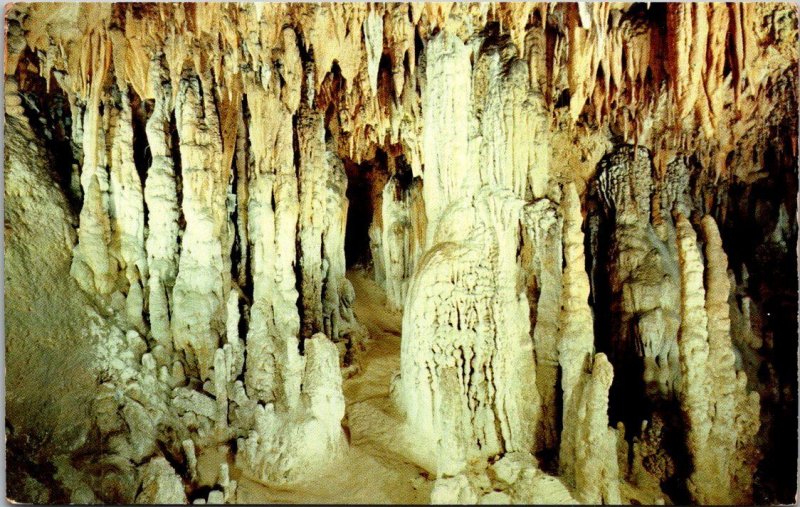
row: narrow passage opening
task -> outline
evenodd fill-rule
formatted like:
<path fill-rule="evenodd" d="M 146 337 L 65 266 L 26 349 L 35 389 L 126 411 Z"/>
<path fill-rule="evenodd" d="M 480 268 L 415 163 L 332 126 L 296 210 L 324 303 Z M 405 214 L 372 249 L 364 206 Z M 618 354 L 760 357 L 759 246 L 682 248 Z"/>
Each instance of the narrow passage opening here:
<path fill-rule="evenodd" d="M 346 195 L 349 202 L 345 238 L 345 251 L 346 265 L 348 270 L 356 267 L 369 268 L 373 262 L 370 239 L 370 229 L 374 220 L 380 216 L 380 207 L 381 195 L 384 186 L 389 177 L 388 162 L 387 154 L 382 150 L 378 149 L 374 158 L 359 164 L 347 159 L 343 160 L 348 179 Z"/>

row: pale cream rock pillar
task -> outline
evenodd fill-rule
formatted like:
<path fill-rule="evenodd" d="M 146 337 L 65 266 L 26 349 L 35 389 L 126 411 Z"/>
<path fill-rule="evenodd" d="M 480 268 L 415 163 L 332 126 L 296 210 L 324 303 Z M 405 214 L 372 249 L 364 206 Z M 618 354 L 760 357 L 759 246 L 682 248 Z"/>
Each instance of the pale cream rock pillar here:
<path fill-rule="evenodd" d="M 230 281 L 230 271 L 225 268 L 230 252 L 225 252 L 223 245 L 227 244 L 228 224 L 226 193 L 230 167 L 224 167 L 219 120 L 210 78 L 185 73 L 181 80 L 176 107 L 176 121 L 180 139 L 183 191 L 182 208 L 186 222 L 181 248 L 179 269 L 173 292 L 173 318 L 171 324 L 175 348 L 183 352 L 188 366 L 201 380 L 209 380 L 215 351 L 225 330 L 225 299 Z"/>
<path fill-rule="evenodd" d="M 594 334 L 592 313 L 588 303 L 590 291 L 588 276 L 585 270 L 584 235 L 581 229 L 582 219 L 579 197 L 573 183 L 565 186 L 562 207 L 564 219 L 563 224 L 563 239 L 565 264 L 563 274 L 562 308 L 560 318 L 560 333 L 558 343 L 558 358 L 561 369 L 562 411 L 562 429 L 559 453 L 559 461 L 561 472 L 568 481 L 573 481 L 576 473 L 575 453 L 578 413 L 580 409 L 580 401 L 594 350 Z"/>
<path fill-rule="evenodd" d="M 527 297 L 517 290 L 518 270 L 516 256 L 519 234 L 519 215 L 522 203 L 507 191 L 486 190 L 471 198 L 465 198 L 455 203 L 442 218 L 434 247 L 424 255 L 410 285 L 404 317 L 398 401 L 405 413 L 407 427 L 427 455 L 427 465 L 440 476 L 460 473 L 471 459 L 511 451 L 532 451 L 539 414 L 538 390 L 529 388 L 536 383 Z"/>
<path fill-rule="evenodd" d="M 613 369 L 605 354 L 595 354 L 591 374 L 587 376 L 580 408 L 578 409 L 575 424 L 577 424 L 575 451 L 575 483 L 577 497 L 583 502 L 589 504 L 619 504 L 621 501 L 619 489 L 619 477 L 616 451 L 618 435 L 615 430 L 609 427 L 608 412 L 608 392 L 613 379 Z"/>
<path fill-rule="evenodd" d="M 129 323 L 143 332 L 145 327 L 142 314 L 144 305 L 143 296 L 143 287 L 147 284 L 148 270 L 144 240 L 144 202 L 141 181 L 134 161 L 132 116 L 130 100 L 127 90 L 121 90 L 121 100 L 119 113 L 116 117 L 111 155 L 110 184 L 110 211 L 112 230 L 112 250 L 118 260 L 127 280 L 127 302 L 126 306 Z"/>
<path fill-rule="evenodd" d="M 468 137 L 469 105 L 464 103 L 464 99 L 471 96 L 472 85 L 470 55 L 472 50 L 456 36 L 444 30 L 427 41 L 425 49 L 425 85 L 422 90 L 423 136 L 422 149 L 424 168 L 424 186 L 423 190 L 428 226 L 426 244 L 428 248 L 433 246 L 432 240 L 440 218 L 448 204 L 457 197 L 473 195 L 480 183 L 476 175 L 470 173 Z"/>
<path fill-rule="evenodd" d="M 103 37 L 95 36 L 89 41 L 98 57 L 89 87 L 83 122 L 83 148 L 84 158 L 80 176 L 84 198 L 80 216 L 80 226 L 78 232 L 78 243 L 75 249 L 70 273 L 76 279 L 83 290 L 91 294 L 108 295 L 115 289 L 117 266 L 110 253 L 111 233 L 111 226 L 109 214 L 109 188 L 108 163 L 106 153 L 106 131 L 100 108 L 105 93 L 105 81 L 110 54 L 108 47 L 109 42 Z"/>
<path fill-rule="evenodd" d="M 148 212 L 148 233 L 145 245 L 149 270 L 149 298 L 148 305 L 151 333 L 156 343 L 163 346 L 168 351 L 172 350 L 172 342 L 169 318 L 170 313 L 169 304 L 171 293 L 177 274 L 179 244 L 178 239 L 179 228 L 178 223 L 179 207 L 175 174 L 170 146 L 171 142 L 170 125 L 172 86 L 159 57 L 153 57 L 150 66 L 150 78 L 155 96 L 153 111 L 145 126 L 146 135 L 152 158 L 152 165 L 148 168 L 145 182 L 144 197 Z"/>
<path fill-rule="evenodd" d="M 247 358 L 245 383 L 249 397 L 264 401 L 282 403 L 289 407 L 295 407 L 299 400 L 302 366 L 300 354 L 300 317 L 297 304 L 298 292 L 295 286 L 295 270 L 297 225 L 299 210 L 298 186 L 292 146 L 292 111 L 281 101 L 277 75 L 270 82 L 249 84 L 246 89 L 251 118 L 249 131 L 253 168 L 248 184 L 248 236 L 250 244 L 250 267 L 253 283 L 253 300 L 250 310 L 250 324 L 247 336 Z"/>
<path fill-rule="evenodd" d="M 707 315 L 705 309 L 705 291 L 703 283 L 703 265 L 696 239 L 696 234 L 689 220 L 684 215 L 678 215 L 676 224 L 679 256 L 682 277 L 681 292 L 681 312 L 682 320 L 679 339 L 679 344 L 682 379 L 681 405 L 685 418 L 687 430 L 687 445 L 694 469 L 687 485 L 693 498 L 700 503 L 720 503 L 721 498 L 716 495 L 728 495 L 727 486 L 719 483 L 720 476 L 710 469 L 711 454 L 708 443 L 712 422 L 710 417 L 711 389 L 708 367 L 709 344 L 708 340 Z"/>

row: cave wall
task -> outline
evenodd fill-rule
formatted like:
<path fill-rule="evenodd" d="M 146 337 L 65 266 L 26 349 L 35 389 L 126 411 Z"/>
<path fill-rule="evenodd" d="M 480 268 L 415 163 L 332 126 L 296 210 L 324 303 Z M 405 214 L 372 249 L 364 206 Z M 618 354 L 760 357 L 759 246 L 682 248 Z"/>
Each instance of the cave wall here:
<path fill-rule="evenodd" d="M 623 483 L 681 502 L 742 503 L 794 498 L 796 422 L 796 280 L 797 104 L 797 11 L 785 4 L 328 4 L 19 4 L 8 10 L 6 69 L 6 247 L 10 429 L 13 442 L 63 428 L 36 450 L 20 445 L 29 470 L 45 464 L 58 470 L 54 484 L 38 475 L 20 497 L 99 501 L 183 501 L 191 498 L 198 450 L 227 444 L 243 474 L 270 485 L 294 484 L 346 451 L 341 368 L 367 336 L 353 312 L 354 292 L 345 271 L 358 263 L 385 289 L 390 309 L 404 311 L 400 372 L 390 389 L 420 450 L 417 463 L 440 478 L 438 499 L 477 487 L 467 479 L 475 463 L 524 452 L 553 463 L 573 500 L 618 504 Z M 49 363 L 56 350 L 35 360 L 35 367 L 60 375 L 76 363 L 91 364 L 85 389 L 97 402 L 68 424 L 46 411 L 30 416 L 48 403 L 18 372 L 28 361 L 27 341 L 43 342 L 71 312 L 82 315 L 67 332 L 77 355 Z M 53 292 L 69 301 L 58 315 L 23 303 L 43 291 L 43 279 L 58 280 Z M 533 486 L 519 478 L 513 497 L 523 502 Z M 87 464 L 99 447 L 106 450 L 101 467 Z M 31 233 L 42 215 L 50 234 Z M 46 315 L 39 325 L 24 312 Z M 236 489 L 226 480 L 225 499 Z"/>

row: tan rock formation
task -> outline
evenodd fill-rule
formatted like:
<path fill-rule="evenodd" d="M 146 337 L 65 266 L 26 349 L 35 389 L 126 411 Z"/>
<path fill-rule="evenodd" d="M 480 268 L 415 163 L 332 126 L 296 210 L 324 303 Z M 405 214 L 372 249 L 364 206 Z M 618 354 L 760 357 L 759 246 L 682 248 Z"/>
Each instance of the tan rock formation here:
<path fill-rule="evenodd" d="M 187 504 L 186 494 L 183 489 L 183 482 L 166 459 L 162 458 L 156 458 L 147 463 L 142 473 L 143 477 L 141 488 L 143 489 L 136 498 L 136 503 L 145 504 Z"/>
<path fill-rule="evenodd" d="M 752 439 L 758 428 L 759 397 L 757 393 L 747 391 L 745 373 L 736 371 L 730 333 L 729 308 L 727 304 L 730 287 L 727 272 L 727 257 L 722 249 L 722 243 L 716 223 L 712 217 L 706 215 L 701 222 L 705 243 L 706 266 L 704 270 L 696 242 L 696 234 L 686 217 L 678 216 L 678 236 L 683 277 L 683 320 L 680 343 L 682 368 L 686 375 L 682 403 L 688 418 L 690 451 L 692 455 L 694 471 L 688 488 L 697 502 L 714 504 L 751 501 L 752 483 L 747 479 L 753 475 L 752 465 L 757 456 Z"/>
<path fill-rule="evenodd" d="M 792 498 L 788 445 L 797 398 L 792 344 L 796 344 L 795 225 L 798 13 L 789 4 L 652 4 L 422 3 L 366 4 L 333 2 L 268 4 L 118 3 L 15 4 L 6 10 L 6 282 L 9 496 L 13 501 L 198 503 L 324 501 L 346 489 L 359 501 L 378 489 L 374 501 L 501 503 L 785 502 Z M 379 283 L 367 292 L 349 279 Z"/>
<path fill-rule="evenodd" d="M 345 410 L 337 350 L 334 344 L 321 333 L 306 341 L 306 353 L 303 357 L 304 369 L 301 375 L 302 388 L 299 405 L 288 412 L 275 404 L 255 405 L 255 423 L 247 438 L 239 439 L 238 443 L 241 450 L 237 455 L 237 462 L 246 474 L 260 481 L 275 484 L 292 483 L 309 476 L 329 462 L 337 459 L 347 444 L 341 426 Z"/>
<path fill-rule="evenodd" d="M 508 451 L 531 451 L 535 443 L 535 432 L 539 410 L 538 392 L 524 387 L 536 382 L 526 296 L 516 290 L 517 271 L 516 258 L 521 202 L 506 192 L 483 191 L 475 197 L 456 202 L 440 220 L 439 230 L 449 235 L 434 238 L 435 244 L 423 258 L 409 288 L 408 305 L 405 310 L 401 356 L 400 401 L 409 427 L 420 443 L 420 449 L 428 449 L 428 466 L 439 475 L 457 475 L 472 459 Z"/>
<path fill-rule="evenodd" d="M 117 267 L 110 255 L 111 229 L 108 196 L 109 188 L 105 122 L 101 110 L 106 76 L 110 65 L 109 42 L 104 38 L 98 36 L 89 40 L 90 46 L 97 58 L 91 62 L 95 66 L 89 91 L 83 121 L 83 149 L 84 157 L 81 175 L 81 183 L 84 199 L 78 232 L 78 242 L 71 272 L 84 290 L 91 293 L 106 295 L 113 290 Z"/>
<path fill-rule="evenodd" d="M 521 277 L 525 279 L 530 309 L 530 316 L 537 374 L 537 386 L 541 399 L 542 415 L 537 433 L 537 446 L 543 449 L 555 449 L 557 442 L 556 388 L 558 376 L 558 353 L 557 346 L 562 283 L 561 268 L 562 263 L 561 226 L 562 219 L 555 204 L 547 199 L 540 199 L 524 207 L 521 218 L 522 246 L 518 259 L 518 263 L 521 269 Z"/>
<path fill-rule="evenodd" d="M 172 312 L 172 334 L 176 350 L 183 352 L 188 368 L 204 380 L 210 378 L 214 352 L 225 329 L 225 291 L 229 284 L 230 270 L 225 270 L 225 259 L 229 258 L 228 221 L 225 190 L 231 169 L 223 165 L 223 152 L 222 137 L 211 75 L 199 76 L 189 72 L 182 77 L 175 107 L 176 124 L 179 132 L 183 190 L 182 208 L 186 223 L 182 241 L 179 268 L 173 291 Z"/>
<path fill-rule="evenodd" d="M 563 238 L 565 263 L 563 275 L 563 293 L 561 298 L 560 331 L 558 342 L 558 360 L 561 368 L 562 412 L 562 428 L 559 451 L 559 463 L 562 473 L 569 480 L 574 480 L 576 470 L 575 453 L 578 426 L 575 422 L 580 408 L 580 399 L 587 380 L 586 372 L 590 370 L 590 365 L 594 351 L 594 335 L 591 309 L 588 304 L 589 292 L 589 280 L 584 268 L 585 262 L 581 226 L 582 218 L 579 199 L 574 185 L 568 185 L 565 189 L 562 205 L 564 219 Z"/>
<path fill-rule="evenodd" d="M 395 308 L 402 308 L 404 304 L 409 282 L 415 270 L 424 249 L 426 218 L 421 179 L 414 179 L 408 188 L 403 188 L 397 178 L 391 177 L 383 188 L 380 233 L 380 249 L 373 254 L 374 262 L 381 267 L 375 270 L 381 273 L 388 299 Z"/>
<path fill-rule="evenodd" d="M 154 89 L 155 96 L 153 112 L 146 124 L 147 141 L 150 148 L 153 161 L 147 172 L 144 190 L 144 198 L 148 211 L 148 233 L 146 241 L 147 261 L 149 272 L 149 297 L 148 304 L 150 327 L 153 338 L 158 344 L 171 350 L 172 346 L 169 318 L 169 297 L 177 275 L 178 257 L 179 207 L 174 164 L 171 154 L 170 117 L 170 102 L 172 98 L 172 88 L 160 57 L 155 57 L 150 64 L 150 79 L 155 84 Z"/>
<path fill-rule="evenodd" d="M 253 300 L 250 309 L 250 323 L 247 335 L 247 358 L 245 382 L 249 397 L 264 401 L 280 401 L 291 408 L 298 403 L 302 366 L 299 355 L 300 331 L 300 318 L 295 302 L 299 295 L 295 282 L 296 236 L 299 208 L 298 187 L 292 149 L 292 111 L 282 102 L 279 76 L 273 75 L 270 81 L 247 86 L 248 105 L 251 114 L 260 117 L 272 117 L 275 121 L 251 123 L 248 133 L 253 165 L 248 180 L 247 220 L 247 241 L 250 246 L 250 270 L 253 282 Z"/>
<path fill-rule="evenodd" d="M 143 331 L 145 327 L 142 314 L 144 308 L 143 289 L 147 284 L 148 270 L 144 241 L 145 223 L 142 184 L 134 162 L 133 147 L 133 135 L 130 99 L 126 89 L 120 93 L 121 107 L 115 123 L 109 179 L 110 187 L 109 215 L 111 219 L 112 235 L 112 253 L 118 260 L 120 267 L 127 280 L 127 293 L 126 310 L 130 324 Z"/>
<path fill-rule="evenodd" d="M 613 369 L 603 353 L 594 356 L 591 377 L 586 382 L 580 407 L 577 413 L 578 420 L 572 423 L 577 425 L 575 449 L 575 484 L 577 497 L 585 503 L 598 504 L 620 504 L 618 464 L 616 453 L 617 440 L 620 436 L 608 425 L 608 393 L 613 377 Z"/>

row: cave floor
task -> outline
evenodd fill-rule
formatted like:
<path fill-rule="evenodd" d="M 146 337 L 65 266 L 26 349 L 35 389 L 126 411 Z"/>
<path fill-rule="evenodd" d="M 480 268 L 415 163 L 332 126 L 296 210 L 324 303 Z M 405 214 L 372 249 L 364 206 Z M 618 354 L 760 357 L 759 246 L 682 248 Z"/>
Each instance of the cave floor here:
<path fill-rule="evenodd" d="M 344 381 L 343 386 L 347 409 L 345 423 L 349 430 L 350 447 L 346 454 L 313 480 L 285 489 L 270 488 L 242 477 L 235 470 L 232 475 L 239 480 L 236 502 L 256 504 L 268 502 L 289 503 L 382 503 L 429 504 L 433 482 L 427 479 L 427 472 L 412 463 L 413 459 L 407 455 L 410 448 L 402 431 L 401 417 L 396 411 L 390 398 L 391 379 L 400 369 L 400 334 L 402 314 L 388 309 L 384 292 L 363 270 L 352 270 L 347 275 L 355 290 L 354 310 L 357 318 L 367 329 L 369 333 L 366 349 L 358 358 L 360 371 Z"/>

